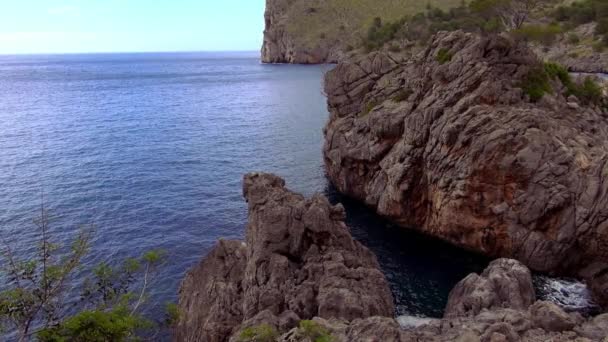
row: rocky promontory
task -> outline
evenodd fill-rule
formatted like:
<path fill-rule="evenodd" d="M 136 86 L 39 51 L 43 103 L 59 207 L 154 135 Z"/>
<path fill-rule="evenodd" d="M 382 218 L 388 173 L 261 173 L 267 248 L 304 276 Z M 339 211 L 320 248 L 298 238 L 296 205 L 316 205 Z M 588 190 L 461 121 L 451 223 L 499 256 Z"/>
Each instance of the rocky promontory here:
<path fill-rule="evenodd" d="M 393 299 L 387 282 L 372 252 L 352 238 L 344 222 L 345 214 L 342 205 L 334 206 L 321 194 L 307 199 L 286 189 L 283 179 L 270 174 L 253 173 L 244 176 L 243 193 L 248 203 L 249 219 L 245 241 L 220 241 L 205 259 L 187 275 L 181 286 L 179 303 L 183 318 L 176 330 L 178 341 L 227 341 L 232 335 L 237 336 L 245 328 L 263 323 L 268 324 L 278 331 L 286 331 L 295 327 L 300 321 L 314 318 L 342 320 L 346 322 L 373 316 L 394 317 Z"/>
<path fill-rule="evenodd" d="M 605 109 L 567 92 L 567 84 L 548 74 L 545 66 L 526 44 L 498 35 L 488 37 L 456 31 L 438 33 L 423 52 L 413 59 L 403 62 L 397 61 L 382 53 L 375 53 L 341 63 L 326 75 L 325 90 L 331 115 L 325 130 L 324 160 L 328 176 L 340 191 L 367 204 L 380 214 L 405 227 L 416 229 L 459 246 L 491 256 L 518 259 L 534 270 L 553 273 L 575 274 L 586 267 L 594 265 L 588 276 L 590 284 L 606 278 L 608 257 L 608 140 L 608 116 Z"/>
<path fill-rule="evenodd" d="M 373 341 L 483 341 L 601 341 L 608 332 L 608 314 L 586 319 L 576 313 L 567 313 L 555 304 L 536 300 L 530 270 L 517 261 L 508 259 L 495 259 L 481 275 L 471 274 L 458 284 L 450 295 L 444 319 L 400 319 L 407 322 L 403 327 L 395 319 L 391 293 L 374 255 L 351 237 L 348 227 L 344 223 L 345 214 L 342 205 L 332 206 L 324 196 L 316 195 L 309 199 L 287 190 L 283 179 L 270 174 L 253 173 L 245 176 L 243 191 L 249 207 L 249 221 L 246 241 L 221 241 L 183 280 L 179 298 L 180 317 L 176 332 L 176 341 L 230 341 L 237 342 L 258 341 L 301 342 L 324 341 L 342 342 Z"/>

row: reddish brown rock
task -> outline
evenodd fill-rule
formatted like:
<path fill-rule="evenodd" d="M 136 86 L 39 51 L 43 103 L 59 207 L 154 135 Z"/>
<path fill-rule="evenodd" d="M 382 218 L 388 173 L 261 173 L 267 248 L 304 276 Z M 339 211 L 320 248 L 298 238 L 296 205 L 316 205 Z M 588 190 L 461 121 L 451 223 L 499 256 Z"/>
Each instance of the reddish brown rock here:
<path fill-rule="evenodd" d="M 181 287 L 179 304 L 182 314 L 177 330 L 177 341 L 224 341 L 244 327 L 263 323 L 272 325 L 280 331 L 291 329 L 301 320 L 314 318 L 338 319 L 348 322 L 355 319 L 376 316 L 394 317 L 394 309 L 392 295 L 374 255 L 366 248 L 352 238 L 344 222 L 345 214 L 342 205 L 332 206 L 324 196 L 320 195 L 307 199 L 286 189 L 283 179 L 270 174 L 252 173 L 244 177 L 243 192 L 249 207 L 249 219 L 246 242 L 221 241 L 206 258 L 187 275 Z"/>
<path fill-rule="evenodd" d="M 408 62 L 398 62 L 380 52 L 342 63 L 326 75 L 325 87 L 331 117 L 325 129 L 324 159 L 328 176 L 339 191 L 366 203 L 380 214 L 405 227 L 414 228 L 462 247 L 492 256 L 515 258 L 537 271 L 573 273 L 593 261 L 608 261 L 608 184 L 606 180 L 608 155 L 608 124 L 605 110 L 567 100 L 558 80 L 553 83 L 554 91 L 535 104 L 530 101 L 520 87 L 532 70 L 543 65 L 528 47 L 504 37 L 482 37 L 457 31 L 438 33 L 424 52 Z"/>

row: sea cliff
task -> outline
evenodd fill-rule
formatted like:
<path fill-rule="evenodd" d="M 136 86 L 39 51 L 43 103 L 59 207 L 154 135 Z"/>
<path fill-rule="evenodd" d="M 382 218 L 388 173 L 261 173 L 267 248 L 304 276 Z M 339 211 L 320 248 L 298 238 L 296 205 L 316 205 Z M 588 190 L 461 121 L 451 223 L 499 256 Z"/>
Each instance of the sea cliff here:
<path fill-rule="evenodd" d="M 573 86 L 567 75 L 549 75 L 556 66 L 543 64 L 527 45 L 504 36 L 487 37 L 457 31 L 437 33 L 428 48 L 407 62 L 397 62 L 384 53 L 375 53 L 341 63 L 326 76 L 325 90 L 331 115 L 325 130 L 324 159 L 328 177 L 340 191 L 367 204 L 380 214 L 405 227 L 416 229 L 459 246 L 495 257 L 516 258 L 536 271 L 574 275 L 593 264 L 593 275 L 587 275 L 590 282 L 602 282 L 608 269 L 608 232 L 606 228 L 608 185 L 605 180 L 608 145 L 604 138 L 608 132 L 608 114 L 601 104 L 575 97 L 567 88 Z M 605 301 L 606 287 L 597 294 Z"/>
<path fill-rule="evenodd" d="M 283 179 L 271 174 L 252 173 L 245 176 L 243 192 L 249 206 L 249 221 L 246 241 L 220 241 L 210 254 L 191 270 L 182 282 L 179 298 L 180 315 L 175 341 L 237 342 L 256 341 L 304 342 L 321 341 L 347 342 L 368 341 L 573 341 L 601 341 L 608 333 L 608 314 L 586 319 L 577 313 L 568 313 L 553 303 L 536 300 L 530 270 L 518 261 L 507 259 L 494 260 L 482 274 L 470 274 L 451 291 L 444 319 L 400 319 L 402 326 L 394 317 L 393 298 L 373 253 L 352 238 L 344 222 L 345 214 L 341 205 L 332 206 L 324 196 L 316 195 L 309 199 L 287 190 Z"/>

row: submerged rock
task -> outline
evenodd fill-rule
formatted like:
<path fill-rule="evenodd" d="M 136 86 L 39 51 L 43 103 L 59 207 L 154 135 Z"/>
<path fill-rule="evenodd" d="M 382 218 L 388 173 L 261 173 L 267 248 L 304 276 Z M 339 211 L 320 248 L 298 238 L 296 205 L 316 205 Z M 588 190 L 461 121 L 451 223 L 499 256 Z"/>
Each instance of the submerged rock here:
<path fill-rule="evenodd" d="M 253 173 L 245 176 L 242 190 L 250 208 L 246 242 L 221 241 L 201 263 L 188 273 L 181 286 L 179 304 L 182 316 L 177 329 L 177 341 L 227 341 L 232 334 L 236 336 L 246 327 L 267 324 L 282 332 L 294 328 L 300 321 L 313 318 L 336 319 L 346 322 L 373 316 L 394 317 L 393 299 L 387 282 L 373 254 L 365 247 L 353 240 L 347 227 L 344 223 L 345 213 L 342 205 L 332 206 L 323 195 L 315 195 L 310 200 L 287 190 L 283 179 L 270 174 Z"/>
<path fill-rule="evenodd" d="M 577 270 L 595 261 L 608 262 L 608 183 L 605 179 L 608 159 L 608 123 L 604 109 L 580 103 L 573 109 L 558 80 L 553 81 L 553 90 L 534 104 L 522 89 L 535 70 L 542 70 L 543 64 L 527 46 L 502 36 L 484 37 L 458 31 L 438 33 L 423 53 L 408 62 L 398 62 L 381 53 L 374 53 L 358 59 L 341 63 L 326 75 L 325 86 L 331 117 L 325 129 L 324 159 L 328 176 L 339 191 L 361 201 L 402 226 L 414 228 L 462 247 L 492 256 L 518 259 L 534 270 L 575 275 Z"/>

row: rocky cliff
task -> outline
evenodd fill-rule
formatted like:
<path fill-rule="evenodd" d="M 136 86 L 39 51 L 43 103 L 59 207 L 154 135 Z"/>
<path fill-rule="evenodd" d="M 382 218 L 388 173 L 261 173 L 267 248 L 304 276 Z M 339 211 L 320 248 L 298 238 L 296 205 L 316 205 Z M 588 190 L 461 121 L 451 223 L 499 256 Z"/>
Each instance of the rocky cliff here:
<path fill-rule="evenodd" d="M 332 27 L 331 22 L 323 25 L 315 24 L 311 25 L 310 19 L 318 15 L 320 9 L 316 6 L 315 2 L 311 2 L 295 0 L 266 0 L 264 40 L 261 52 L 262 63 L 283 63 L 306 64 L 335 63 L 342 58 L 347 34 L 343 32 L 342 37 L 335 34 L 328 35 L 320 31 L 325 27 Z"/>
<path fill-rule="evenodd" d="M 266 0 L 265 25 L 263 45 L 261 51 L 262 62 L 269 63 L 292 63 L 305 64 L 334 63 L 344 59 L 350 50 L 360 47 L 362 39 L 376 17 L 388 22 L 397 20 L 406 15 L 412 15 L 423 11 L 428 4 L 445 9 L 459 5 L 461 0 L 432 0 L 424 2 L 416 0 L 364 0 L 352 1 L 330 0 Z"/>
<path fill-rule="evenodd" d="M 231 335 L 238 336 L 244 328 L 262 323 L 269 324 L 278 330 L 285 331 L 295 327 L 300 321 L 317 317 L 325 319 L 339 319 L 348 322 L 356 319 L 374 316 L 393 317 L 394 311 L 392 295 L 375 257 L 369 250 L 353 239 L 343 221 L 345 214 L 342 206 L 332 206 L 325 197 L 318 195 L 308 199 L 287 190 L 283 180 L 271 174 L 250 174 L 245 176 L 243 190 L 249 209 L 249 221 L 246 241 L 221 241 L 202 262 L 189 273 L 182 283 L 179 304 L 183 318 L 176 330 L 178 341 L 227 341 Z"/>
<path fill-rule="evenodd" d="M 405 62 L 398 62 L 381 53 L 375 53 L 340 64 L 326 76 L 325 89 L 331 114 L 325 130 L 324 160 L 328 176 L 340 191 L 364 202 L 382 215 L 405 227 L 413 228 L 463 247 L 489 255 L 516 258 L 537 271 L 572 273 L 593 262 L 597 263 L 596 278 L 608 272 L 608 184 L 606 180 L 608 155 L 608 123 L 606 111 L 567 94 L 565 87 L 556 77 L 547 92 L 536 104 L 527 95 L 535 91 L 544 66 L 527 46 L 504 37 L 482 37 L 457 31 L 437 33 L 427 49 L 415 58 Z"/>
<path fill-rule="evenodd" d="M 180 318 L 176 331 L 176 341 L 226 341 L 239 342 L 256 341 L 305 342 L 322 341 L 345 342 L 370 341 L 577 341 L 600 341 L 608 332 L 608 315 L 586 319 L 575 313 L 567 313 L 553 303 L 536 301 L 530 270 L 516 260 L 500 259 L 492 262 L 483 273 L 470 275 L 456 286 L 450 296 L 444 319 L 408 320 L 416 323 L 401 327 L 395 319 L 391 293 L 373 254 L 353 239 L 343 222 L 344 210 L 340 205 L 332 206 L 321 194 L 307 199 L 286 189 L 283 180 L 271 174 L 248 174 L 244 180 L 244 195 L 249 205 L 249 221 L 246 241 L 221 241 L 202 262 L 190 271 L 181 286 L 179 302 Z"/>

